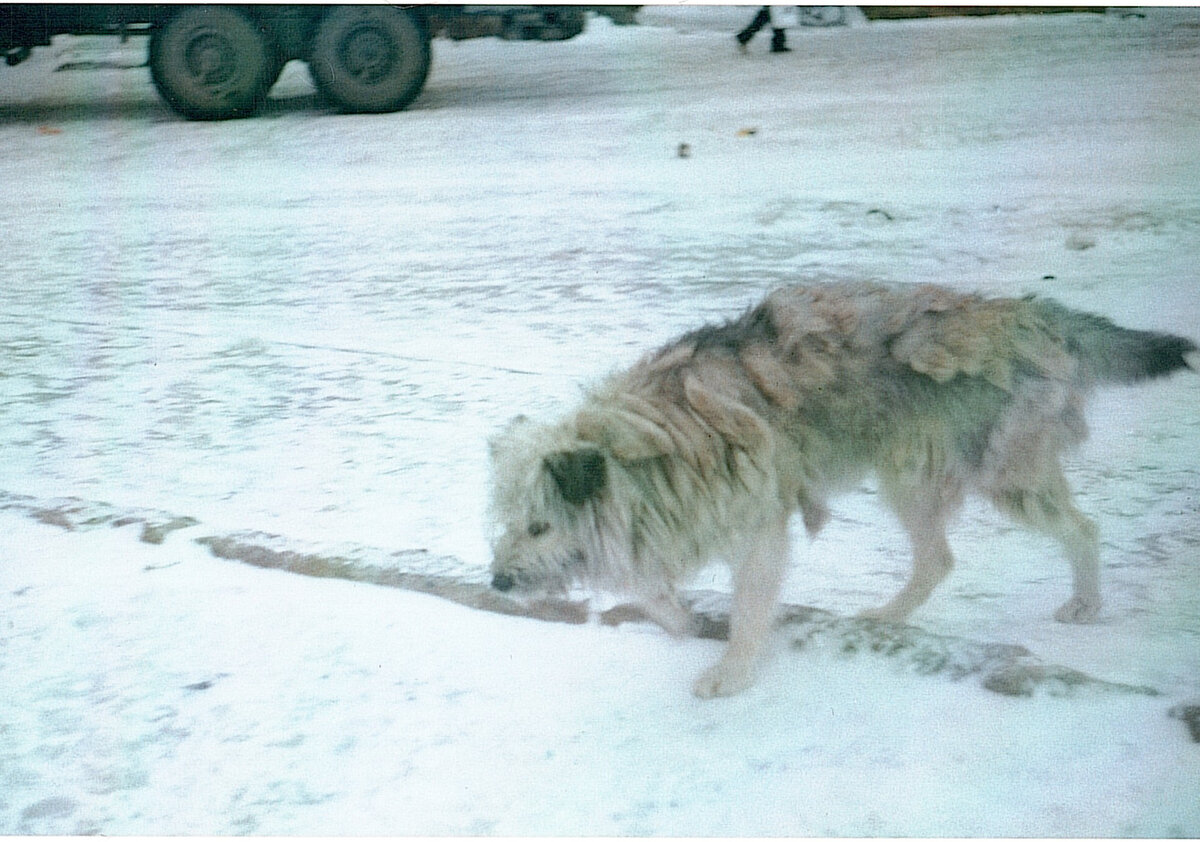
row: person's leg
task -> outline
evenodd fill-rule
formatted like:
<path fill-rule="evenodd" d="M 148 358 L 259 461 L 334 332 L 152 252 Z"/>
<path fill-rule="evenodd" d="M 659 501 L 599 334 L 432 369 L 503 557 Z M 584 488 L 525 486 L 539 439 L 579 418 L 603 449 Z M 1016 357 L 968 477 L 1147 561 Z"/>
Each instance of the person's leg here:
<path fill-rule="evenodd" d="M 763 6 L 758 11 L 753 19 L 744 29 L 737 33 L 736 38 L 740 46 L 744 48 L 757 32 L 761 30 L 771 19 L 769 6 Z"/>

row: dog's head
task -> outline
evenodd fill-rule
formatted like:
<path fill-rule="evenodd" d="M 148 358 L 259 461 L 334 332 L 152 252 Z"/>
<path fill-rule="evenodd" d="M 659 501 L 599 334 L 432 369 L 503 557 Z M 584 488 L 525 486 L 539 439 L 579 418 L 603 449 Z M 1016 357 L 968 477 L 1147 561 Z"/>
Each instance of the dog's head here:
<path fill-rule="evenodd" d="M 492 586 L 499 591 L 560 594 L 589 578 L 589 571 L 595 568 L 604 502 L 611 489 L 608 459 L 599 447 L 578 441 L 560 428 L 542 427 L 520 415 L 490 441 L 493 482 L 491 509 L 494 533 L 493 538 Z"/>

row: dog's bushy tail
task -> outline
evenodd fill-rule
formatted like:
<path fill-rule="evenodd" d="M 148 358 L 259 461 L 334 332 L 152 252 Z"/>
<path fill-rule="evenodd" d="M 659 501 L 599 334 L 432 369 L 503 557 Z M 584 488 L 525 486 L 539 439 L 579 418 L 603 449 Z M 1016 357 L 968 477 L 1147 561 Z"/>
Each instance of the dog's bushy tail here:
<path fill-rule="evenodd" d="M 1165 376 L 1183 368 L 1200 371 L 1200 352 L 1193 340 L 1172 334 L 1123 328 L 1104 317 L 1071 310 L 1052 300 L 1035 298 L 1035 303 L 1044 319 L 1062 334 L 1068 352 L 1079 360 L 1083 377 L 1097 383 L 1131 384 L 1142 380 Z"/>

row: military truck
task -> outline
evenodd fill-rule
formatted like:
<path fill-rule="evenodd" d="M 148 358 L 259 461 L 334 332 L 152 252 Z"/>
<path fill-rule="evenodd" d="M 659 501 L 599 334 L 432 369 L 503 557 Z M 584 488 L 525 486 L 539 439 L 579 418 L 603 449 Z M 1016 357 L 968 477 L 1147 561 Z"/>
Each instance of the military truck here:
<path fill-rule="evenodd" d="M 584 31 L 588 10 L 604 14 L 618 23 L 632 23 L 635 7 L 410 5 L 47 4 L 1 4 L 0 9 L 0 52 L 10 67 L 28 58 L 33 48 L 48 45 L 56 35 L 148 36 L 148 67 L 159 94 L 175 111 L 189 119 L 216 120 L 251 116 L 260 107 L 288 61 L 304 61 L 320 94 L 340 111 L 352 113 L 389 112 L 403 109 L 417 97 L 427 80 L 431 58 L 430 40 L 438 36 L 457 40 L 482 37 L 551 41 L 570 39 Z"/>

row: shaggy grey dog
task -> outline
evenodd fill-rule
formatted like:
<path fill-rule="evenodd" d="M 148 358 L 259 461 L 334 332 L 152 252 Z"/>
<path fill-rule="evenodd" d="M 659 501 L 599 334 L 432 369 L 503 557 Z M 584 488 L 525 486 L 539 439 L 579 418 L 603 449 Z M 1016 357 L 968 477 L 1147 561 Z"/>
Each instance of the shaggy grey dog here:
<path fill-rule="evenodd" d="M 738 319 L 691 332 L 599 384 L 565 420 L 546 427 L 519 416 L 491 441 L 495 534 L 492 585 L 500 591 L 561 593 L 578 584 L 633 596 L 648 614 L 675 635 L 687 632 L 690 620 L 674 589 L 711 560 L 724 560 L 733 570 L 730 642 L 721 660 L 697 679 L 693 692 L 702 697 L 733 694 L 749 685 L 772 626 L 778 593 L 789 562 L 788 519 L 797 509 L 813 535 L 828 519 L 827 499 L 873 475 L 912 542 L 911 579 L 891 601 L 865 616 L 900 622 L 946 577 L 954 563 L 944 530 L 967 492 L 982 494 L 1010 517 L 1058 540 L 1071 564 L 1074 593 L 1055 615 L 1063 622 L 1092 622 L 1100 607 L 1097 527 L 1075 507 L 1060 465 L 1060 452 L 1085 438 L 1084 399 L 1093 386 L 1139 381 L 1200 364 L 1194 342 L 1167 334 L 1127 329 L 1041 298 L 989 299 L 928 285 L 894 287 L 861 283 L 780 288 Z"/>

